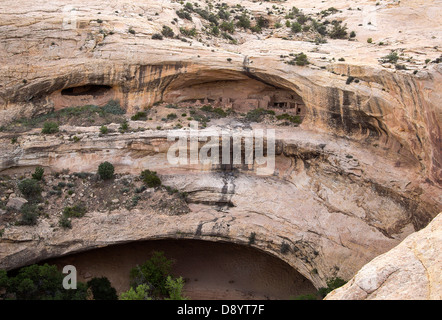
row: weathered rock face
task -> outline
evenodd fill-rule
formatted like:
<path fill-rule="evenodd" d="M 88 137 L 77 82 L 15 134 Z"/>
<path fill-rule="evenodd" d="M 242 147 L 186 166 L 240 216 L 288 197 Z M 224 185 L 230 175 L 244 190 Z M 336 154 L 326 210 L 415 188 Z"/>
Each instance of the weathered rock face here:
<path fill-rule="evenodd" d="M 395 248 L 376 258 L 362 268 L 346 285 L 331 292 L 325 299 L 329 300 L 380 300 L 440 300 L 442 296 L 442 261 L 440 253 L 440 248 L 442 244 L 442 214 L 439 214 L 427 227 L 409 236 Z"/>
<path fill-rule="evenodd" d="M 419 186 L 414 180 L 420 174 L 413 171 L 411 165 L 405 175 L 402 167 L 395 166 L 396 161 L 377 149 L 364 150 L 345 139 L 329 140 L 328 136 L 296 128 L 278 130 L 276 165 L 274 174 L 270 176 L 257 176 L 255 168 L 238 168 L 232 171 L 224 171 L 209 165 L 172 166 L 168 163 L 166 154 L 172 142 L 166 140 L 167 131 L 147 131 L 121 134 L 117 133 L 99 136 L 97 127 L 79 128 L 62 127 L 64 133 L 57 136 L 30 135 L 19 139 L 20 145 L 14 146 L 2 158 L 2 168 L 43 166 L 49 170 L 60 171 L 71 167 L 77 171 L 94 172 L 101 162 L 110 161 L 116 165 L 117 171 L 137 175 L 146 168 L 157 171 L 164 184 L 189 194 L 188 199 L 190 212 L 179 217 L 160 213 L 153 208 L 93 212 L 73 223 L 73 229 L 69 231 L 57 229 L 58 216 L 45 218 L 35 227 L 12 226 L 5 229 L 1 241 L 2 252 L 1 267 L 8 269 L 40 260 L 112 244 L 151 239 L 166 238 L 202 239 L 247 244 L 252 233 L 256 234 L 255 246 L 280 258 L 294 267 L 317 287 L 324 286 L 326 280 L 336 276 L 348 279 L 367 262 L 394 246 L 410 233 L 425 226 L 441 206 L 428 195 L 437 196 L 439 189 L 428 184 Z M 79 143 L 68 139 L 74 133 L 82 139 Z M 425 188 L 426 193 L 422 195 L 421 188 Z"/>
<path fill-rule="evenodd" d="M 173 19 L 181 5 L 167 1 L 79 1 L 75 8 L 62 1 L 49 4 L 40 0 L 29 2 L 7 0 L 0 4 L 0 61 L 0 126 L 23 116 L 33 116 L 64 107 L 89 104 L 102 105 L 116 98 L 129 114 L 152 108 L 159 101 L 174 103 L 185 100 L 259 99 L 269 90 L 291 95 L 302 103 L 304 119 L 300 127 L 277 130 L 278 152 L 274 176 L 259 177 L 254 170 L 239 169 L 227 172 L 208 166 L 172 167 L 165 156 L 170 145 L 163 130 L 99 136 L 97 127 L 61 127 L 64 132 L 55 136 L 41 136 L 38 129 L 19 136 L 18 144 L 10 144 L 11 135 L 1 133 L 0 171 L 7 173 L 12 170 L 40 165 L 48 170 L 95 171 L 99 163 L 106 160 L 114 164 L 118 172 L 137 174 L 147 168 L 158 171 L 165 184 L 189 193 L 191 213 L 176 217 L 159 214 L 149 208 L 131 211 L 93 212 L 75 223 L 70 231 L 55 230 L 56 217 L 45 218 L 35 227 L 12 226 L 5 229 L 0 240 L 0 267 L 10 269 L 43 259 L 117 243 L 150 239 L 179 237 L 246 243 L 251 233 L 256 232 L 256 246 L 288 262 L 317 287 L 324 286 L 327 279 L 337 276 L 348 279 L 367 262 L 396 245 L 409 234 L 424 227 L 441 209 L 442 160 L 440 123 L 441 115 L 442 67 L 434 62 L 416 73 L 387 69 L 379 65 L 377 59 L 402 45 L 409 51 L 425 49 L 423 44 L 411 41 L 381 47 L 368 45 L 365 38 L 358 42 L 334 40 L 318 46 L 311 42 L 282 40 L 279 31 L 260 40 L 251 34 L 241 34 L 241 44 L 235 46 L 216 40 L 183 42 L 177 39 L 152 40 L 152 35 Z M 280 56 L 307 51 L 311 66 L 303 67 L 286 64 Z M 379 16 L 378 24 L 395 22 L 387 13 L 400 9 L 381 6 L 387 16 Z M 221 121 L 212 125 L 227 128 L 235 127 L 234 121 Z M 344 9 L 343 18 L 357 26 L 359 22 Z M 179 20 L 173 28 L 194 26 L 190 22 Z M 255 13 L 266 12 L 258 4 L 248 3 Z M 76 143 L 68 140 L 74 133 L 82 140 Z M 359 82 L 346 83 L 349 76 L 357 78 Z M 353 1 L 342 1 L 342 8 L 347 8 Z M 343 55 L 348 62 L 333 62 Z M 439 56 L 438 50 L 430 53 L 432 58 Z M 288 245 L 289 251 L 281 250 L 282 244 Z M 312 6 L 304 1 L 305 11 Z"/>
<path fill-rule="evenodd" d="M 320 51 L 311 43 L 274 39 L 255 41 L 245 38 L 244 43 L 236 48 L 236 54 L 221 48 L 213 49 L 194 42 L 185 44 L 179 40 L 152 40 L 151 35 L 174 17 L 174 10 L 181 7 L 178 3 L 168 2 L 159 4 L 155 1 L 138 3 L 116 3 L 108 9 L 108 3 L 96 2 L 96 7 L 92 7 L 90 1 L 81 1 L 75 7 L 61 1 L 50 5 L 39 1 L 18 5 L 16 1 L 3 1 L 1 5 L 3 32 L 0 41 L 5 44 L 1 52 L 0 105 L 2 122 L 25 115 L 30 116 L 47 111 L 54 107 L 66 106 L 66 100 L 61 99 L 63 90 L 88 85 L 109 86 L 100 99 L 88 97 L 85 102 L 105 103 L 105 98 L 119 99 L 130 112 L 149 106 L 168 97 L 168 93 L 194 85 L 212 82 L 215 87 L 218 81 L 231 81 L 235 87 L 237 80 L 255 79 L 276 87 L 291 90 L 302 98 L 307 108 L 305 126 L 359 139 L 371 138 L 383 142 L 395 152 L 407 153 L 421 165 L 430 179 L 439 183 L 442 176 L 441 167 L 440 98 L 437 93 L 441 90 L 441 69 L 434 65 L 420 77 L 407 73 L 396 73 L 380 70 L 380 66 L 366 65 L 381 55 L 374 50 L 371 60 L 364 60 L 363 64 L 332 64 L 326 65 L 333 73 L 318 69 L 291 66 L 281 63 L 279 56 L 296 50 L 311 51 L 311 59 L 322 57 L 337 45 L 342 52 L 373 50 L 372 48 L 362 48 L 360 43 L 343 43 L 326 45 Z M 157 21 L 149 21 L 142 13 L 148 14 L 162 13 Z M 347 76 L 358 77 L 361 82 L 346 85 Z M 262 51 L 264 45 L 277 49 Z M 47 9 L 35 16 L 43 6 Z M 187 26 L 186 22 L 180 22 L 178 26 Z M 136 30 L 135 34 L 128 32 L 129 29 Z"/>

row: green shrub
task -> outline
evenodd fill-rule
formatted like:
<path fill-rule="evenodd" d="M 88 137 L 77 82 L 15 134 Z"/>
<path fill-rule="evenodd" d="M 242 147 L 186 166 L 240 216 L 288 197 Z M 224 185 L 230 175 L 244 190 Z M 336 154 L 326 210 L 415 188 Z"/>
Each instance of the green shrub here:
<path fill-rule="evenodd" d="M 299 24 L 304 25 L 308 20 L 307 16 L 306 16 L 303 14 L 302 14 L 298 16 L 297 21 Z"/>
<path fill-rule="evenodd" d="M 59 221 L 59 226 L 65 229 L 71 229 L 72 227 L 71 221 L 68 216 L 67 216 L 63 214 L 60 218 Z"/>
<path fill-rule="evenodd" d="M 327 43 L 327 40 L 325 38 L 318 36 L 316 37 L 315 38 L 315 44 L 317 45 L 325 43 Z"/>
<path fill-rule="evenodd" d="M 190 13 L 182 9 L 177 11 L 176 12 L 177 16 L 182 19 L 186 19 L 187 20 L 192 21 L 192 18 Z"/>
<path fill-rule="evenodd" d="M 322 36 L 326 36 L 327 34 L 327 29 L 326 25 L 315 20 L 312 20 L 312 25 L 314 30 L 320 34 Z"/>
<path fill-rule="evenodd" d="M 153 299 L 149 296 L 150 292 L 150 288 L 149 285 L 145 284 L 140 284 L 142 285 L 138 285 L 135 289 L 131 287 L 128 291 L 121 293 L 120 298 L 120 300 L 151 300 Z"/>
<path fill-rule="evenodd" d="M 394 51 L 392 52 L 386 56 L 385 56 L 382 58 L 383 62 L 391 63 L 396 64 L 399 58 L 398 53 Z"/>
<path fill-rule="evenodd" d="M 355 38 L 356 36 L 356 35 L 355 31 L 351 31 L 350 36 L 350 38 Z"/>
<path fill-rule="evenodd" d="M 337 288 L 338 288 L 346 284 L 346 281 L 338 277 L 337 277 L 327 280 L 327 288 L 323 287 L 318 290 L 318 294 L 323 298 L 329 293 Z"/>
<path fill-rule="evenodd" d="M 225 117 L 229 114 L 223 109 L 218 107 L 219 108 L 214 108 L 213 110 L 213 114 L 214 113 L 217 115 L 221 117 Z"/>
<path fill-rule="evenodd" d="M 57 123 L 55 122 L 45 122 L 44 124 L 41 132 L 44 134 L 51 134 L 55 133 L 59 131 L 59 127 Z"/>
<path fill-rule="evenodd" d="M 32 178 L 39 181 L 42 180 L 43 175 L 44 173 L 44 169 L 41 167 L 37 167 L 36 166 L 35 171 L 32 175 Z"/>
<path fill-rule="evenodd" d="M 100 133 L 103 134 L 107 134 L 108 132 L 108 127 L 103 125 L 103 126 L 100 127 Z"/>
<path fill-rule="evenodd" d="M 55 265 L 50 265 L 46 264 L 42 265 L 38 265 L 34 264 L 26 267 L 21 268 L 15 276 L 8 277 L 6 273 L 0 274 L 0 278 L 5 283 L 6 295 L 9 299 L 24 300 L 86 300 L 87 296 L 87 286 L 81 282 L 77 282 L 77 290 L 67 290 L 63 288 L 63 278 L 66 276 L 60 272 Z"/>
<path fill-rule="evenodd" d="M 325 10 L 322 10 L 321 13 L 322 17 L 326 17 L 327 16 L 335 13 L 339 11 L 336 8 L 332 7 L 329 8 Z"/>
<path fill-rule="evenodd" d="M 73 174 L 73 175 L 79 178 L 84 179 L 85 179 L 92 176 L 94 174 L 87 172 L 76 172 L 74 173 Z"/>
<path fill-rule="evenodd" d="M 250 28 L 251 24 L 250 20 L 246 14 L 245 13 L 238 17 L 238 21 L 237 21 L 236 25 L 241 28 L 246 29 Z"/>
<path fill-rule="evenodd" d="M 173 120 L 177 118 L 177 117 L 176 113 L 170 113 L 167 115 L 167 119 L 169 120 Z"/>
<path fill-rule="evenodd" d="M 158 33 L 154 33 L 152 36 L 152 39 L 157 40 L 163 40 L 163 38 L 162 34 Z"/>
<path fill-rule="evenodd" d="M 290 115 L 286 113 L 282 114 L 275 117 L 279 120 L 287 120 L 293 123 L 300 123 L 301 121 L 300 117 L 296 115 Z"/>
<path fill-rule="evenodd" d="M 217 14 L 220 19 L 225 20 L 229 20 L 230 18 L 230 13 L 223 8 L 219 9 L 219 10 Z"/>
<path fill-rule="evenodd" d="M 156 172 L 155 171 L 145 170 L 141 172 L 141 177 L 143 181 L 149 188 L 161 186 L 161 181 Z"/>
<path fill-rule="evenodd" d="M 39 211 L 36 205 L 35 205 L 27 203 L 22 206 L 21 211 L 22 215 L 21 216 L 21 220 L 17 223 L 20 225 L 36 225 L 39 214 Z"/>
<path fill-rule="evenodd" d="M 106 161 L 106 162 L 101 163 L 98 168 L 98 173 L 101 179 L 106 180 L 113 178 L 114 174 L 114 166 L 110 163 Z"/>
<path fill-rule="evenodd" d="M 215 35 L 213 36 L 218 36 L 220 34 L 220 30 L 218 26 L 215 25 L 211 27 L 211 34 Z"/>
<path fill-rule="evenodd" d="M 181 277 L 174 279 L 170 276 L 168 276 L 166 280 L 166 282 L 165 286 L 169 294 L 169 297 L 164 299 L 167 300 L 186 300 L 188 299 L 184 296 L 183 296 L 182 292 L 184 285 L 184 281 L 182 277 Z"/>
<path fill-rule="evenodd" d="M 196 35 L 196 28 L 190 28 L 192 29 L 181 27 L 180 26 L 180 30 L 181 34 L 182 34 L 188 37 L 195 37 Z M 218 32 L 219 34 L 219 29 Z"/>
<path fill-rule="evenodd" d="M 246 120 L 253 122 L 258 122 L 262 121 L 263 117 L 266 115 L 272 114 L 272 110 L 268 110 L 260 108 L 258 108 L 248 112 L 245 117 Z"/>
<path fill-rule="evenodd" d="M 108 278 L 104 277 L 95 277 L 86 283 L 91 290 L 93 294 L 94 300 L 118 300 L 118 298 L 117 293 L 115 288 L 113 288 Z"/>
<path fill-rule="evenodd" d="M 63 215 L 69 218 L 80 218 L 84 216 L 86 214 L 87 210 L 87 209 L 84 204 L 77 204 L 71 207 L 65 207 L 63 211 Z"/>
<path fill-rule="evenodd" d="M 291 31 L 294 33 L 298 33 L 302 31 L 302 25 L 300 23 L 296 22 L 295 22 L 291 24 Z"/>
<path fill-rule="evenodd" d="M 300 9 L 294 6 L 290 9 L 289 14 L 292 15 L 296 15 L 300 14 Z"/>
<path fill-rule="evenodd" d="M 223 31 L 225 31 L 231 33 L 231 34 L 234 33 L 235 29 L 233 22 L 230 22 L 224 21 L 220 24 L 219 28 Z"/>
<path fill-rule="evenodd" d="M 343 25 L 339 22 L 333 24 L 333 29 L 330 31 L 329 36 L 333 39 L 343 39 L 347 37 L 347 24 Z"/>
<path fill-rule="evenodd" d="M 230 41 L 232 42 L 230 43 L 237 44 L 237 40 L 235 39 L 227 33 L 226 32 L 222 32 L 221 35 L 224 38 Z M 232 59 L 231 58 L 227 58 L 227 61 L 232 61 Z"/>
<path fill-rule="evenodd" d="M 298 53 L 300 54 L 296 54 L 294 58 L 290 61 L 289 60 L 288 64 L 301 66 L 305 66 L 305 65 L 309 64 L 309 62 L 306 54 L 302 53 Z"/>
<path fill-rule="evenodd" d="M 128 120 L 124 120 L 120 125 L 119 130 L 121 133 L 127 132 L 129 129 L 129 125 L 127 121 Z"/>
<path fill-rule="evenodd" d="M 26 198 L 33 198 L 39 196 L 41 192 L 41 188 L 37 180 L 33 179 L 26 179 L 21 181 L 18 185 L 18 187 L 20 191 L 25 197 Z"/>
<path fill-rule="evenodd" d="M 193 11 L 194 9 L 192 3 L 188 2 L 185 4 L 185 9 L 190 10 L 188 11 Z"/>
<path fill-rule="evenodd" d="M 170 274 L 173 262 L 165 257 L 163 252 L 159 252 L 154 252 L 151 258 L 141 265 L 138 265 L 130 271 L 130 279 L 132 287 L 136 287 L 141 284 L 145 284 L 149 285 L 149 288 L 153 297 L 156 298 L 168 295 L 167 278 Z"/>
<path fill-rule="evenodd" d="M 214 114 L 220 117 L 225 117 L 229 114 L 223 109 L 218 107 L 219 108 L 214 108 L 210 105 L 204 105 L 200 110 L 205 112 L 209 112 Z"/>
<path fill-rule="evenodd" d="M 147 120 L 147 113 L 142 111 L 137 112 L 135 115 L 134 114 L 131 118 L 131 120 L 135 121 L 140 120 Z"/>
<path fill-rule="evenodd" d="M 123 109 L 122 109 L 118 100 L 110 100 L 106 105 L 102 107 L 102 110 L 107 113 L 109 113 L 115 115 L 121 115 L 126 113 L 127 112 Z"/>
<path fill-rule="evenodd" d="M 203 19 L 208 20 L 213 20 L 210 22 L 217 23 L 217 18 L 212 14 L 211 14 L 206 10 L 198 8 L 197 8 L 193 11 L 195 12 L 203 18 Z"/>
<path fill-rule="evenodd" d="M 213 110 L 212 106 L 210 105 L 205 105 L 201 107 L 200 110 L 203 111 L 208 112 L 212 112 Z"/>
<path fill-rule="evenodd" d="M 161 33 L 162 35 L 168 38 L 173 38 L 174 34 L 173 30 L 170 27 L 163 25 Z"/>

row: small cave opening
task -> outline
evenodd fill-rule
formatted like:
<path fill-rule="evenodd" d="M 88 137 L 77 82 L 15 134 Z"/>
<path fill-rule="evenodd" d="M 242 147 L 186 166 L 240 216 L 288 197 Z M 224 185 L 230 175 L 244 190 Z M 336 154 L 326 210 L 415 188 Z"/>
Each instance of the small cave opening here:
<path fill-rule="evenodd" d="M 300 295 L 313 294 L 318 292 L 311 282 L 288 264 L 281 259 L 250 246 L 231 243 L 189 239 L 172 240 L 146 240 L 114 245 L 73 254 L 48 260 L 40 263 L 55 264 L 60 270 L 67 265 L 76 266 L 78 281 L 86 282 L 95 277 L 107 277 L 119 294 L 130 289 L 130 270 L 135 267 L 147 261 L 155 251 L 161 251 L 169 259 L 173 259 L 172 275 L 176 277 L 182 276 L 185 281 L 184 294 L 192 300 L 225 300 L 236 299 L 243 300 L 266 299 L 286 300 Z"/>
<path fill-rule="evenodd" d="M 101 96 L 109 92 L 112 88 L 111 86 L 105 85 L 85 85 L 83 86 L 82 86 L 66 88 L 61 91 L 61 95 L 64 96 L 85 96 L 85 95 L 97 97 L 97 96 Z"/>

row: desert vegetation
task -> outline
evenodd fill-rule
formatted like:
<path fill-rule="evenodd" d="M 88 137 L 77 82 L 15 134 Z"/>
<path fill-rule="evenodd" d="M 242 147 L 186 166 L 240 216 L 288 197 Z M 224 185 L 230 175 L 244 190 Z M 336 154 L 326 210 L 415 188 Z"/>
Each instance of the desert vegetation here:
<path fill-rule="evenodd" d="M 121 293 L 119 297 L 115 289 L 106 277 L 94 277 L 86 283 L 82 282 L 76 282 L 77 289 L 65 289 L 63 286 L 63 280 L 65 276 L 55 265 L 51 265 L 47 263 L 40 265 L 35 264 L 21 268 L 15 272 L 17 275 L 10 275 L 4 270 L 0 270 L 0 299 L 15 300 L 128 300 L 183 300 L 187 299 L 183 294 L 184 281 L 182 277 L 175 278 L 171 273 L 171 269 L 173 261 L 165 257 L 164 252 L 153 252 L 152 257 L 143 264 L 139 266 L 135 266 L 130 273 L 131 283 L 131 287 L 128 291 Z"/>

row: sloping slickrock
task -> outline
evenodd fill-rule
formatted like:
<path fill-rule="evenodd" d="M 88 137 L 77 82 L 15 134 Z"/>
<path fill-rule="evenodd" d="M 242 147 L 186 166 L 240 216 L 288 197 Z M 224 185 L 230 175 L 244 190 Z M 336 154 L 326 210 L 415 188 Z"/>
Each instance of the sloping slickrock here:
<path fill-rule="evenodd" d="M 409 236 L 395 248 L 376 258 L 362 268 L 346 285 L 331 292 L 325 299 L 330 300 L 419 300 L 442 300 L 442 294 L 442 213 L 440 213 L 427 227 Z"/>

